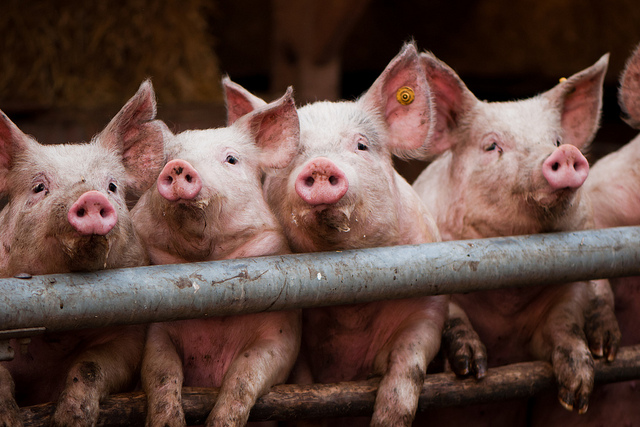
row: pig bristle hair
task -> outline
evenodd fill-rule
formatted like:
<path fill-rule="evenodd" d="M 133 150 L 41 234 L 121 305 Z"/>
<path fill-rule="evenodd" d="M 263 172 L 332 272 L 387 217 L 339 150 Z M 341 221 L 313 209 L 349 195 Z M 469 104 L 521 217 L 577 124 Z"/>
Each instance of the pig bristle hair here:
<path fill-rule="evenodd" d="M 640 43 L 634 48 L 633 52 L 627 60 L 619 81 L 620 86 L 618 92 L 618 102 L 622 112 L 622 119 L 633 128 L 640 129 Z"/>

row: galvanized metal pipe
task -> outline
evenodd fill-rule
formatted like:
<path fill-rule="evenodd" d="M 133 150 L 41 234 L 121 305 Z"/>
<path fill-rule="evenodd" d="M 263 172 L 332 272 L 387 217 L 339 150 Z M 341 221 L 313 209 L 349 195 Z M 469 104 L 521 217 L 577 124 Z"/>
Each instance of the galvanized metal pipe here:
<path fill-rule="evenodd" d="M 521 287 L 599 278 L 640 275 L 640 226 L 599 230 L 448 242 L 388 248 L 254 258 L 187 264 L 144 267 L 62 275 L 35 276 L 28 279 L 0 279 L 0 330 L 43 327 L 50 331 L 201 317 L 330 305 L 360 303 L 378 300 L 464 292 L 517 286 Z"/>

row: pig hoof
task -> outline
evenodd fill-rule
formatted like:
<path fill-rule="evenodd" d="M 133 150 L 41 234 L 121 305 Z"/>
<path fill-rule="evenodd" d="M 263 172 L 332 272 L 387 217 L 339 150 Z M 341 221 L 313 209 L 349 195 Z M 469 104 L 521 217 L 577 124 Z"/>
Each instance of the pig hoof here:
<path fill-rule="evenodd" d="M 443 332 L 442 343 L 444 351 L 455 374 L 459 376 L 465 376 L 472 374 L 478 379 L 484 378 L 487 368 L 487 360 L 486 349 L 479 337 L 470 324 L 459 318 L 452 318 L 446 324 Z"/>
<path fill-rule="evenodd" d="M 609 362 L 614 360 L 621 342 L 621 333 L 612 307 L 604 301 L 600 299 L 594 299 L 590 304 L 585 314 L 585 334 L 591 351 L 594 357 L 599 358 L 603 357 Z"/>
<path fill-rule="evenodd" d="M 556 348 L 552 357 L 552 363 L 556 380 L 559 385 L 558 394 L 558 398 L 563 407 L 569 411 L 576 410 L 581 414 L 587 411 L 589 397 L 593 388 L 594 378 L 594 364 L 591 353 L 583 342 L 581 346 L 576 343 L 575 347 L 569 346 Z"/>
<path fill-rule="evenodd" d="M 19 409 L 16 403 L 13 399 L 7 399 L 7 401 L 0 405 L 0 427 L 22 427 L 23 423 L 20 417 Z"/>
<path fill-rule="evenodd" d="M 98 417 L 98 407 L 97 402 L 85 401 L 77 402 L 60 402 L 57 407 L 52 419 L 51 426 L 78 426 L 95 425 Z"/>

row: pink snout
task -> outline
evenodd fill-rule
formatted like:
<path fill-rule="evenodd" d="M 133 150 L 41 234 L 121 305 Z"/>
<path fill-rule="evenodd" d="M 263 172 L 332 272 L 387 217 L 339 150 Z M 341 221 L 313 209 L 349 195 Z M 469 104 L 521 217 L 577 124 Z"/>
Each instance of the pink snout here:
<path fill-rule="evenodd" d="M 312 205 L 331 204 L 335 204 L 344 196 L 348 189 L 349 185 L 346 177 L 342 170 L 327 158 L 319 157 L 308 162 L 298 176 L 295 183 L 295 189 L 298 195 L 306 202 Z"/>
<path fill-rule="evenodd" d="M 167 163 L 157 180 L 157 187 L 161 196 L 170 201 L 175 201 L 180 199 L 189 200 L 194 199 L 199 193 L 202 187 L 202 181 L 196 169 L 184 160 L 176 159 Z"/>
<path fill-rule="evenodd" d="M 92 190 L 81 195 L 78 199 L 71 207 L 68 213 L 68 220 L 74 229 L 83 235 L 105 235 L 114 228 L 118 218 L 117 212 L 104 194 L 98 191 Z"/>
<path fill-rule="evenodd" d="M 553 189 L 556 190 L 567 188 L 579 188 L 584 182 L 588 176 L 589 168 L 587 160 L 575 146 L 567 144 L 559 147 L 543 162 L 542 169 L 543 175 Z"/>

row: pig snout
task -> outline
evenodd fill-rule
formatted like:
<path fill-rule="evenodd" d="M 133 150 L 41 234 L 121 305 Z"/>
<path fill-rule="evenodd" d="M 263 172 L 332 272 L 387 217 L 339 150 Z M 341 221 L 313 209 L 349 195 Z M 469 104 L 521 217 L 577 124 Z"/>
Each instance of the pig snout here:
<path fill-rule="evenodd" d="M 176 159 L 167 163 L 157 180 L 157 187 L 160 194 L 166 199 L 170 201 L 175 201 L 181 199 L 190 200 L 196 197 L 199 193 L 202 187 L 202 181 L 196 169 L 184 160 Z"/>
<path fill-rule="evenodd" d="M 584 182 L 588 176 L 589 168 L 587 160 L 575 146 L 571 145 L 560 145 L 543 163 L 542 168 L 543 176 L 554 190 L 566 188 L 579 188 Z"/>
<path fill-rule="evenodd" d="M 71 207 L 68 213 L 68 220 L 74 229 L 83 235 L 89 235 L 93 234 L 100 235 L 105 235 L 112 230 L 116 223 L 118 218 L 116 211 L 105 195 L 97 191 L 93 190 L 81 195 L 78 199 Z"/>
<path fill-rule="evenodd" d="M 328 159 L 320 157 L 312 160 L 306 164 L 298 176 L 295 183 L 295 189 L 298 195 L 306 202 L 312 205 L 331 204 L 335 204 L 344 196 L 347 191 L 349 186 L 347 178 L 340 168 Z"/>

